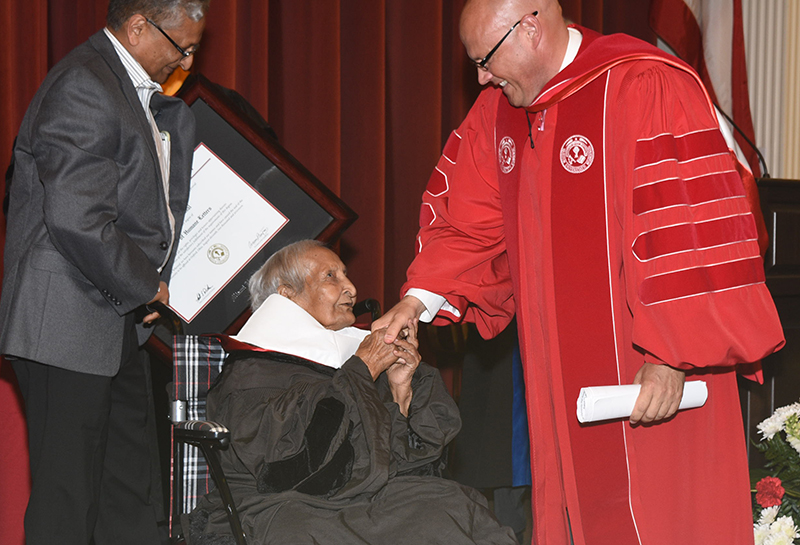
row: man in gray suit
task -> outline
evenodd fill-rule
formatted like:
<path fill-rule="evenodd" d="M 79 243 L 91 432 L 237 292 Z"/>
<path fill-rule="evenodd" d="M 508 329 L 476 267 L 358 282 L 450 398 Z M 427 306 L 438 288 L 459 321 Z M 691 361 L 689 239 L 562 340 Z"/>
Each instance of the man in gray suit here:
<path fill-rule="evenodd" d="M 150 503 L 152 415 L 149 370 L 139 348 L 150 333 L 143 326 L 159 317 L 145 305 L 170 300 L 167 283 L 187 201 L 194 136 L 194 118 L 184 102 L 156 93 L 177 66 L 189 69 L 203 32 L 209 0 L 110 0 L 106 27 L 70 53 L 51 70 L 32 101 L 23 120 L 14 150 L 15 170 L 11 186 L 0 319 L 0 352 L 11 359 L 25 400 L 29 434 L 32 491 L 25 519 L 27 544 L 146 544 L 159 542 L 156 508 Z"/>

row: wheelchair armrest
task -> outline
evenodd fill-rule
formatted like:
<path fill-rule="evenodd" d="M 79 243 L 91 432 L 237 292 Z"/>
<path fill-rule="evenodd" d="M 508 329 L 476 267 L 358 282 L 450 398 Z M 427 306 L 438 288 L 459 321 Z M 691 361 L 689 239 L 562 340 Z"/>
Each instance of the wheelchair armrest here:
<path fill-rule="evenodd" d="M 230 438 L 230 432 L 224 425 L 211 421 L 181 421 L 173 424 L 173 433 L 175 440 L 185 443 L 211 443 L 220 448 L 224 448 L 228 445 Z"/>
<path fill-rule="evenodd" d="M 230 432 L 224 425 L 211 421 L 198 421 L 190 420 L 173 423 L 173 436 L 175 443 L 173 454 L 175 461 L 175 469 L 174 478 L 176 482 L 182 483 L 183 473 L 181 460 L 183 459 L 184 443 L 194 445 L 201 449 L 210 469 L 214 481 L 217 485 L 223 502 L 236 545 L 247 545 L 247 541 L 229 485 L 220 462 L 218 449 L 226 448 L 230 441 Z M 179 515 L 179 507 L 182 503 L 183 493 L 180 487 L 174 504 L 176 509 L 175 516 Z"/>

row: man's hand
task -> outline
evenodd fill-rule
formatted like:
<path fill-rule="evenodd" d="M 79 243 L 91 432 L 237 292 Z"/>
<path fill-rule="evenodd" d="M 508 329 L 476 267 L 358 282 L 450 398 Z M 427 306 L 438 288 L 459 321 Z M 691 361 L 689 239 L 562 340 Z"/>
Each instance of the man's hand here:
<path fill-rule="evenodd" d="M 147 303 L 148 305 L 154 302 L 159 302 L 165 305 L 169 304 L 169 292 L 167 284 L 161 280 L 156 296 L 151 301 Z M 143 324 L 150 324 L 156 321 L 160 316 L 160 312 L 153 312 L 143 317 Z"/>
<path fill-rule="evenodd" d="M 418 351 L 419 345 L 417 334 L 417 324 L 410 321 L 407 326 L 408 334 L 404 339 L 402 335 L 393 343 L 395 346 L 393 354 L 398 358 L 396 362 L 389 367 L 386 372 L 389 383 L 392 388 L 401 387 L 410 387 L 411 380 L 416 369 L 421 361 L 421 357 Z"/>
<path fill-rule="evenodd" d="M 390 344 L 394 343 L 402 330 L 407 327 L 409 323 L 417 324 L 421 315 L 426 309 L 423 303 L 415 297 L 411 296 L 406 296 L 380 318 L 372 323 L 372 332 L 386 328 L 384 339 L 385 343 Z"/>
<path fill-rule="evenodd" d="M 633 383 L 641 385 L 641 389 L 630 418 L 630 424 L 657 422 L 670 417 L 677 412 L 683 393 L 683 388 L 685 377 L 685 372 L 666 365 L 660 365 L 649 363 L 644 363 L 635 376 Z"/>
<path fill-rule="evenodd" d="M 393 364 L 385 371 L 394 400 L 398 404 L 401 414 L 407 417 L 413 392 L 411 386 L 413 376 L 421 361 L 421 357 L 418 351 L 417 322 L 409 321 L 407 326 L 408 334 L 404 339 L 402 334 L 394 343 L 394 355 L 398 357 L 397 362 Z"/>
<path fill-rule="evenodd" d="M 388 344 L 383 341 L 385 330 L 379 330 L 373 332 L 364 339 L 355 353 L 368 367 L 372 377 L 373 381 L 377 379 L 379 375 L 399 360 L 395 353 L 398 348 L 393 344 Z"/>

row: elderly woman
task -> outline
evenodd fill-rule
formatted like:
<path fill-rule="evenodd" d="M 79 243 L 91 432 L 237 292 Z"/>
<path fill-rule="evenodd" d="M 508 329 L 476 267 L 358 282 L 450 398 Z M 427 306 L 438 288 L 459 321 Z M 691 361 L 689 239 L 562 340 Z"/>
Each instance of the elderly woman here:
<path fill-rule="evenodd" d="M 222 461 L 250 544 L 313 544 L 516 544 L 510 529 L 500 527 L 477 492 L 439 477 L 444 463 L 444 449 L 461 427 L 458 412 L 435 369 L 420 363 L 415 324 L 408 324 L 406 337 L 388 345 L 383 340 L 384 335 L 353 328 L 356 292 L 339 257 L 316 241 L 301 241 L 276 252 L 250 280 L 253 314 L 236 338 L 248 349 L 231 353 L 218 383 L 209 391 L 207 411 L 210 418 L 226 425 L 232 431 L 231 447 L 222 453 Z M 216 492 L 203 497 L 191 516 L 190 541 L 192 545 L 232 543 L 223 509 Z"/>

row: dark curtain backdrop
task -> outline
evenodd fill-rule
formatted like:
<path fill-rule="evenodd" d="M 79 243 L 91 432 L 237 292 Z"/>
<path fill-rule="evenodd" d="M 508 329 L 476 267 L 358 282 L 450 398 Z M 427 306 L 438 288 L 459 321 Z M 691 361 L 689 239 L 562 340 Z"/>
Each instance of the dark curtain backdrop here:
<path fill-rule="evenodd" d="M 359 214 L 359 220 L 344 234 L 339 248 L 362 295 L 376 297 L 387 307 L 395 303 L 413 253 L 420 196 L 449 132 L 457 126 L 479 91 L 475 71 L 467 61 L 458 37 L 458 15 L 465 0 L 213 0 L 204 40 L 194 68 L 215 82 L 239 91 L 273 125 L 283 146 Z M 12 144 L 28 102 L 51 66 L 104 24 L 107 0 L 0 0 L 0 167 L 8 166 Z M 10 364 L 0 363 L 0 409 L 4 430 L 0 446 L 0 544 L 15 545 L 23 543 L 21 526 L 28 486 L 24 425 Z M 653 42 L 654 36 L 647 25 L 648 2 L 633 0 L 562 0 L 565 18 L 604 33 L 625 32 Z M 0 249 L 4 240 L 4 226 L 0 222 Z"/>

